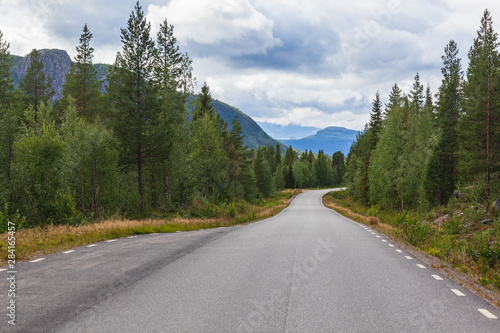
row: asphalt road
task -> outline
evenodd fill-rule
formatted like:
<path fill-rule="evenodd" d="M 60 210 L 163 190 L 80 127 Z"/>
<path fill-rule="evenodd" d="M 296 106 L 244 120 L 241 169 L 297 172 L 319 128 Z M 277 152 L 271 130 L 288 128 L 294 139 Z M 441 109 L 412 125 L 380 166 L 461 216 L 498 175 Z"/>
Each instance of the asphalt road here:
<path fill-rule="evenodd" d="M 327 191 L 307 191 L 296 198 L 288 208 L 275 217 L 243 226 L 178 233 L 145 235 L 76 248 L 73 252 L 53 254 L 38 261 L 17 264 L 16 327 L 8 324 L 8 280 L 1 278 L 0 308 L 5 312 L 0 327 L 3 332 L 303 332 L 500 332 L 500 311 L 467 290 L 411 256 L 371 229 L 341 216 L 321 205 L 321 197 Z"/>

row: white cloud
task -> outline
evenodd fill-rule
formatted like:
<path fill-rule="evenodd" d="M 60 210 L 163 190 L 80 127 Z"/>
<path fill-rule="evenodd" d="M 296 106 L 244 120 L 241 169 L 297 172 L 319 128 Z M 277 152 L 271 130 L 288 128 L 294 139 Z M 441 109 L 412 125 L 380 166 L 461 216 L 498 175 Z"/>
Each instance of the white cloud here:
<path fill-rule="evenodd" d="M 226 44 L 226 49 L 232 49 L 232 54 L 244 54 L 263 53 L 269 48 L 281 45 L 281 41 L 273 36 L 273 21 L 263 15 L 247 0 L 174 0 L 166 6 L 148 5 L 147 16 L 155 27 L 160 25 L 167 18 L 170 24 L 174 25 L 177 38 L 184 44 L 194 42 L 215 47 Z"/>
<path fill-rule="evenodd" d="M 153 34 L 166 17 L 175 27 L 174 32 L 181 45 L 182 52 L 188 52 L 193 61 L 194 73 L 201 85 L 205 80 L 209 85 L 213 96 L 237 107 L 251 116 L 270 123 L 308 125 L 320 128 L 333 125 L 361 129 L 368 119 L 375 92 L 379 91 L 385 103 L 392 85 L 396 83 L 407 92 L 411 89 L 415 73 L 419 72 L 423 84 L 429 82 L 434 93 L 441 82 L 441 55 L 446 44 L 453 38 L 458 44 L 464 72 L 467 67 L 467 53 L 476 34 L 484 9 L 488 8 L 492 14 L 496 31 L 500 32 L 500 2 L 488 0 L 383 0 L 373 1 L 353 0 L 346 2 L 315 0 L 172 0 L 168 1 L 142 0 L 141 4 L 152 24 Z M 135 0 L 115 0 L 105 1 L 91 0 L 81 3 L 71 0 L 0 0 L 0 29 L 11 46 L 11 53 L 21 55 L 29 53 L 32 48 L 63 48 L 72 56 L 84 23 L 88 23 L 94 37 L 95 61 L 112 63 L 121 46 L 119 28 L 125 28 L 129 16 L 134 8 Z"/>

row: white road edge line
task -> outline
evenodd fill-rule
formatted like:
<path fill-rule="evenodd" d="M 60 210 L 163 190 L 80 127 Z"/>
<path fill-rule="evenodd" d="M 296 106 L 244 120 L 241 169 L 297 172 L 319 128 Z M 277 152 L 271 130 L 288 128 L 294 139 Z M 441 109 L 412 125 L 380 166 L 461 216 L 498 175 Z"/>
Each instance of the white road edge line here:
<path fill-rule="evenodd" d="M 109 240 L 105 241 L 108 242 L 108 243 L 117 241 L 117 239 L 111 239 L 113 240 Z"/>
<path fill-rule="evenodd" d="M 444 279 L 442 278 L 438 275 L 432 275 L 433 278 L 440 281 Z"/>
<path fill-rule="evenodd" d="M 426 268 L 425 266 L 421 264 L 417 264 L 418 267 L 423 269 L 427 269 Z"/>
<path fill-rule="evenodd" d="M 450 290 L 458 296 L 465 296 L 465 294 L 464 294 L 460 291 L 456 289 L 452 289 Z"/>
<path fill-rule="evenodd" d="M 0 272 L 5 271 L 7 271 L 7 269 L 0 269 Z"/>
<path fill-rule="evenodd" d="M 498 319 L 497 317 L 487 310 L 485 309 L 478 309 L 478 311 L 488 318 L 491 319 Z"/>
<path fill-rule="evenodd" d="M 74 250 L 69 250 L 62 253 L 64 254 L 68 254 L 76 251 Z"/>
<path fill-rule="evenodd" d="M 29 262 L 33 263 L 39 262 L 45 260 L 45 258 L 40 258 L 36 259 Z"/>
<path fill-rule="evenodd" d="M 92 244 L 87 246 L 88 248 L 97 246 L 97 244 Z"/>

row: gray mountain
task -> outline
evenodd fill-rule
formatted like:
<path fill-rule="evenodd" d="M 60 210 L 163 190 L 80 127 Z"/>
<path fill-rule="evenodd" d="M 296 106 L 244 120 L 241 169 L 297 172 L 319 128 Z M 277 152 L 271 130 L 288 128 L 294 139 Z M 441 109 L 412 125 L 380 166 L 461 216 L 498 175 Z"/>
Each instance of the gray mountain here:
<path fill-rule="evenodd" d="M 321 148 L 325 154 L 331 155 L 340 150 L 345 155 L 347 155 L 352 144 L 355 139 L 358 132 L 354 130 L 347 129 L 342 127 L 328 127 L 319 131 L 315 134 L 301 139 L 287 140 L 279 140 L 284 144 L 300 151 L 311 150 L 316 154 Z"/>

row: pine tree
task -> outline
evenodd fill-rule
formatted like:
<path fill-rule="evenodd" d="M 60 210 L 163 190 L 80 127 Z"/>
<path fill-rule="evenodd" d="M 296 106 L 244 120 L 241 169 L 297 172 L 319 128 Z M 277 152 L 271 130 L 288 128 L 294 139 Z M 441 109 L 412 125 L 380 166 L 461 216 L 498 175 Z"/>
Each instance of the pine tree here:
<path fill-rule="evenodd" d="M 93 65 L 92 61 L 94 49 L 90 46 L 90 42 L 93 36 L 89 30 L 86 23 L 79 40 L 79 46 L 76 47 L 77 54 L 74 59 L 75 61 L 70 66 L 69 72 L 66 75 L 66 80 L 63 86 L 63 98 L 70 96 L 75 99 L 77 113 L 84 119 L 91 120 L 95 119 L 99 114 L 102 103 L 102 94 L 100 88 L 102 83 L 97 78 L 97 73 Z"/>
<path fill-rule="evenodd" d="M 3 40 L 3 34 L 0 30 L 0 108 L 7 105 L 10 91 L 12 90 L 12 79 L 10 78 L 11 72 L 10 68 L 13 64 L 13 59 L 10 54 L 9 50 L 10 44 Z"/>
<path fill-rule="evenodd" d="M 443 62 L 443 66 L 441 70 L 443 75 L 442 83 L 439 89 L 439 97 L 437 111 L 437 120 L 439 128 L 439 135 L 437 144 L 426 167 L 426 171 L 424 188 L 427 201 L 432 205 L 439 204 L 446 204 L 455 188 L 455 184 L 457 180 L 457 161 L 458 139 L 457 134 L 459 117 L 461 112 L 462 98 L 462 87 L 463 73 L 461 67 L 461 60 L 458 56 L 459 51 L 456 42 L 451 40 L 444 49 L 445 53 L 442 57 Z"/>
<path fill-rule="evenodd" d="M 491 175 L 499 166 L 499 156 L 493 153 L 500 150 L 500 141 L 497 137 L 500 126 L 500 105 L 499 90 L 500 64 L 498 35 L 493 29 L 492 17 L 489 11 L 485 9 L 481 22 L 480 28 L 477 32 L 477 36 L 468 54 L 469 60 L 469 67 L 467 71 L 467 83 L 464 88 L 465 103 L 464 108 L 464 115 L 461 128 L 464 157 L 463 169 L 465 174 L 473 175 L 474 179 L 483 178 L 485 182 L 481 182 L 477 185 L 484 186 L 484 199 L 489 214 L 491 187 Z"/>
<path fill-rule="evenodd" d="M 174 25 L 169 25 L 166 18 L 164 22 L 161 26 L 157 35 L 157 52 L 154 76 L 155 81 L 160 85 L 160 89 L 164 91 L 179 91 L 186 94 L 191 93 L 193 88 L 196 84 L 196 80 L 192 75 L 192 61 L 187 54 L 181 54 L 180 48 L 174 35 Z"/>
<path fill-rule="evenodd" d="M 35 49 L 33 49 L 29 56 L 30 62 L 26 75 L 20 83 L 19 87 L 25 97 L 26 103 L 32 105 L 36 116 L 34 117 L 35 123 L 38 122 L 38 111 L 42 102 L 48 102 L 49 99 L 55 95 L 55 91 L 51 88 L 51 81 L 50 77 L 46 77 L 43 71 L 43 64 L 40 58 L 40 53 Z"/>
<path fill-rule="evenodd" d="M 159 127 L 157 131 L 158 136 L 157 141 L 161 143 L 158 149 L 156 161 L 153 166 L 154 170 L 150 179 L 151 186 L 157 189 L 155 202 L 167 206 L 171 205 L 172 193 L 180 193 L 176 187 L 185 188 L 183 172 L 183 165 L 179 163 L 179 154 L 183 154 L 188 138 L 185 133 L 189 131 L 187 119 L 187 110 L 186 106 L 189 94 L 191 94 L 196 81 L 192 76 L 192 61 L 187 55 L 180 52 L 180 48 L 174 35 L 174 27 L 165 20 L 157 33 L 156 44 L 157 51 L 155 58 L 153 74 L 153 81 L 158 90 L 160 99 L 160 106 L 162 113 Z M 157 182 L 162 182 L 162 191 L 159 190 L 160 186 L 156 186 Z"/>
<path fill-rule="evenodd" d="M 146 208 L 144 188 L 144 175 L 149 159 L 154 158 L 158 150 L 159 141 L 157 137 L 160 117 L 157 97 L 155 87 L 152 81 L 156 52 L 155 44 L 150 35 L 151 27 L 138 1 L 128 20 L 127 28 L 121 30 L 122 51 L 117 54 L 115 65 L 111 68 L 109 76 L 109 92 L 114 114 L 114 130 L 121 143 L 121 150 L 120 155 L 122 167 L 129 168 L 134 167 L 137 173 L 138 193 L 140 200 L 140 209 L 143 214 Z"/>

